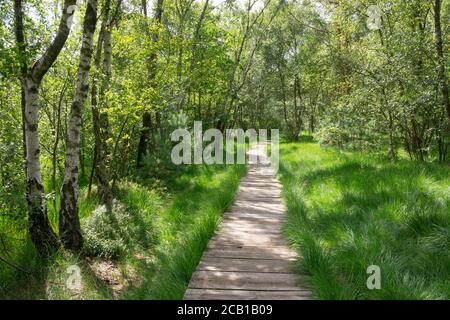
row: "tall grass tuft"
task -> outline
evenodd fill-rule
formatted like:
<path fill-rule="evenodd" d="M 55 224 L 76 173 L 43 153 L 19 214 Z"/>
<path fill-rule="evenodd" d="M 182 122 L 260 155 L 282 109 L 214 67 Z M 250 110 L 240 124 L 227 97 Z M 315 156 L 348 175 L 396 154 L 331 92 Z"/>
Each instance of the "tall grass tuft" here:
<path fill-rule="evenodd" d="M 419 163 L 403 160 L 392 162 L 369 154 L 343 152 L 330 148 L 322 148 L 313 143 L 285 144 L 281 146 L 280 176 L 284 187 L 284 194 L 288 207 L 288 222 L 285 232 L 293 246 L 298 249 L 301 257 L 298 263 L 298 270 L 306 275 L 316 297 L 323 299 L 450 299 L 450 173 L 447 166 L 430 163 Z M 367 267 L 371 265 L 378 265 L 381 270 L 381 290 L 369 290 L 366 285 L 368 276 Z"/>

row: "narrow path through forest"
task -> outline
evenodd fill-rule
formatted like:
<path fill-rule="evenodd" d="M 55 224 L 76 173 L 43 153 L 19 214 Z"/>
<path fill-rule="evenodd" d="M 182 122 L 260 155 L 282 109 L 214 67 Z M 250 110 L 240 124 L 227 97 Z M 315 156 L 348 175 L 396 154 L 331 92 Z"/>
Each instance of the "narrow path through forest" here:
<path fill-rule="evenodd" d="M 281 197 L 281 186 L 269 164 L 264 142 L 249 149 L 249 154 L 253 153 L 260 156 L 258 164 L 251 164 L 247 176 L 242 180 L 234 203 L 228 212 L 224 213 L 224 218 L 219 229 L 209 243 L 195 272 L 192 277 L 185 295 L 184 299 L 188 300 L 203 299 L 266 299 L 270 300 L 279 299 L 291 299 L 300 300 L 311 299 L 311 292 L 299 286 L 299 277 L 292 269 L 292 264 L 296 257 L 296 253 L 289 248 L 282 233 L 282 226 L 286 217 L 286 210 Z"/>

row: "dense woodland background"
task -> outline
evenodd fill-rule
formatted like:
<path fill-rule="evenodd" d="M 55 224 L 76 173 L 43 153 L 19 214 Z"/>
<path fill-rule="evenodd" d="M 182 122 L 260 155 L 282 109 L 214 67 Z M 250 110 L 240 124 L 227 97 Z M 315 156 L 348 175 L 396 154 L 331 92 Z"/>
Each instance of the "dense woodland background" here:
<path fill-rule="evenodd" d="M 164 243 L 163 248 L 171 247 L 194 219 L 179 212 L 201 210 L 188 201 L 203 202 L 201 185 L 208 184 L 217 194 L 213 212 L 220 212 L 230 200 L 244 168 L 188 168 L 174 166 L 170 160 L 171 147 L 170 132 L 179 127 L 192 128 L 194 119 L 203 121 L 203 128 L 280 128 L 284 141 L 293 142 L 311 137 L 322 145 L 371 154 L 389 162 L 405 161 L 418 168 L 424 163 L 433 163 L 443 172 L 448 172 L 450 145 L 450 105 L 448 88 L 450 16 L 450 2 L 438 0 L 247 0 L 243 1 L 145 0 L 82 0 L 75 9 L 76 0 L 5 0 L 0 2 L 0 280 L 0 296 L 11 297 L 16 286 L 32 277 L 41 289 L 26 287 L 19 296 L 40 297 L 44 291 L 39 270 L 49 270 L 49 257 L 55 258 L 55 249 L 64 247 L 77 257 L 58 256 L 56 260 L 61 266 L 82 256 L 88 259 L 118 259 L 138 243 L 143 248 L 154 248 L 157 243 Z M 380 28 L 371 30 L 366 22 L 375 19 L 367 13 L 372 4 L 381 9 Z M 167 211 L 167 218 L 155 218 L 154 213 Z M 190 190 L 190 200 L 176 192 Z M 446 201 L 441 208 L 444 216 L 449 208 Z M 136 216 L 144 221 L 130 223 Z M 163 293 L 154 297 L 172 297 Z M 111 227 L 111 216 L 117 228 Z M 207 232 L 201 243 L 207 243 Z M 190 277 L 188 270 L 181 278 Z M 171 208 L 163 206 L 170 200 Z M 52 264 L 50 270 L 60 270 Z"/>

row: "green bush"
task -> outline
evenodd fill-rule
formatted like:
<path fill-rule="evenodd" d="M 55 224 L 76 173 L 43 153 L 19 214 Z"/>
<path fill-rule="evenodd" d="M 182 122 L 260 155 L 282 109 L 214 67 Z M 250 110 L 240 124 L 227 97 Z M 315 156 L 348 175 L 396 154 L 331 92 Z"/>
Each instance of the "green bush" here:
<path fill-rule="evenodd" d="M 87 219 L 83 225 L 83 230 L 85 242 L 84 246 L 84 250 L 87 255 L 111 259 L 117 258 L 123 255 L 126 251 L 132 232 L 132 217 L 125 206 L 119 202 L 115 200 L 113 205 L 113 209 L 111 213 L 107 213 L 106 208 L 104 205 L 97 207 L 91 216 Z"/>
<path fill-rule="evenodd" d="M 366 131 L 354 128 L 353 129 L 349 128 L 339 127 L 334 126 L 332 127 L 324 127 L 317 131 L 315 137 L 319 143 L 324 146 L 333 146 L 343 148 L 350 150 L 375 150 L 380 144 L 377 137 L 373 134 L 369 134 Z"/>
<path fill-rule="evenodd" d="M 321 129 L 316 133 L 316 137 L 321 145 L 337 146 L 341 147 L 347 144 L 350 140 L 350 136 L 349 132 L 344 129 L 337 127 L 325 127 Z"/>

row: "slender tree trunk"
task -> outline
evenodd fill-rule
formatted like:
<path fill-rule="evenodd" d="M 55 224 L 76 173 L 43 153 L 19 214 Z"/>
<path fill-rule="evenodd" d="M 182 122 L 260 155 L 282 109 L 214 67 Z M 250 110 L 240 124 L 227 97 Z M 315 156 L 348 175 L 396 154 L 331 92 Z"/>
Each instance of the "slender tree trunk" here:
<path fill-rule="evenodd" d="M 145 111 L 143 115 L 142 122 L 142 126 L 140 138 L 138 148 L 137 164 L 137 168 L 141 168 L 143 166 L 143 162 L 144 158 L 147 153 L 150 146 L 150 135 L 152 128 L 153 125 L 152 120 L 152 116 L 151 112 L 147 111 Z"/>
<path fill-rule="evenodd" d="M 56 193 L 57 178 L 58 154 L 58 150 L 60 135 L 61 109 L 61 104 L 59 104 L 57 110 L 55 110 L 57 119 L 56 118 L 55 133 L 55 139 L 52 150 L 52 176 L 51 178 L 52 182 L 52 192 Z M 55 212 L 57 211 L 57 207 L 56 198 L 55 196 L 53 199 L 53 205 Z"/>
<path fill-rule="evenodd" d="M 142 167 L 142 162 L 144 157 L 148 151 L 149 147 L 150 136 L 153 124 L 152 121 L 152 115 L 151 111 L 146 110 L 143 115 L 142 122 L 142 126 L 140 138 L 138 147 L 137 168 Z M 148 82 L 150 86 L 155 87 L 156 85 L 155 81 L 156 75 L 156 67 L 157 57 L 156 53 L 152 53 L 149 57 L 148 62 Z M 163 5 L 164 0 L 158 0 L 154 15 L 155 22 L 159 24 L 162 21 Z M 147 1 L 143 0 L 142 5 L 145 18 L 147 19 Z M 152 35 L 152 42 L 155 44 L 158 40 L 158 34 L 156 30 Z M 147 21 L 146 22 L 146 29 L 148 33 L 149 27 Z"/>
<path fill-rule="evenodd" d="M 61 110 L 66 90 L 68 82 L 69 76 L 69 72 L 68 72 L 66 80 L 63 85 L 62 89 L 60 93 L 57 106 L 54 106 L 54 113 L 53 120 L 55 131 L 55 139 L 52 150 L 51 155 L 52 153 L 52 175 L 51 179 L 52 183 L 52 192 L 56 194 L 57 184 L 57 169 L 59 164 L 58 157 L 58 148 L 60 143 L 61 131 Z M 53 197 L 53 203 L 54 211 L 57 212 L 57 204 L 56 197 Z"/>
<path fill-rule="evenodd" d="M 310 114 L 309 129 L 310 135 L 314 133 L 315 133 L 315 114 L 314 116 L 315 111 L 313 108 L 311 115 Z"/>
<path fill-rule="evenodd" d="M 295 126 L 295 130 L 298 134 L 301 130 L 302 128 L 302 98 L 300 85 L 300 81 L 298 75 L 296 75 L 294 81 L 294 86 L 293 90 L 294 96 L 294 112 Z M 298 140 L 300 135 L 296 135 L 294 136 L 294 140 Z M 300 101 L 300 105 L 297 99 L 297 97 Z"/>
<path fill-rule="evenodd" d="M 202 115 L 201 113 L 202 107 L 201 109 L 202 101 L 202 93 L 199 89 L 198 95 L 198 99 L 197 112 L 197 118 L 198 120 L 202 119 Z"/>
<path fill-rule="evenodd" d="M 176 67 L 177 73 L 177 77 L 180 88 L 182 88 L 183 87 L 182 80 L 183 57 L 183 53 L 184 47 L 183 48 L 184 35 L 184 31 L 183 24 L 180 28 L 179 33 L 180 33 L 179 38 L 180 38 L 179 42 L 179 46 L 177 64 L 177 69 Z M 180 103 L 179 110 L 181 110 L 182 106 L 182 102 L 180 98 Z"/>
<path fill-rule="evenodd" d="M 113 151 L 113 159 L 116 159 L 119 147 L 119 144 L 123 134 L 124 134 L 126 126 L 128 122 L 129 118 L 129 116 L 128 115 L 122 124 L 122 125 L 116 140 Z M 115 189 L 116 182 L 119 177 L 119 169 L 120 165 L 116 164 L 114 167 L 112 183 L 111 189 L 114 191 Z M 124 157 L 118 157 L 121 158 L 127 158 L 126 156 Z M 120 160 L 116 161 L 120 163 Z"/>
<path fill-rule="evenodd" d="M 392 113 L 389 109 L 388 113 L 389 117 L 389 155 L 392 160 L 396 160 L 397 156 L 397 152 L 394 137 L 394 123 Z"/>
<path fill-rule="evenodd" d="M 193 81 L 192 77 L 192 73 L 195 65 L 197 61 L 197 50 L 200 33 L 200 31 L 204 22 L 208 8 L 209 4 L 209 0 L 206 0 L 204 3 L 203 8 L 196 26 L 192 42 L 191 50 L 192 54 L 190 61 L 189 68 L 189 75 L 187 79 L 186 87 L 183 93 L 183 96 L 181 101 L 181 105 L 184 105 L 184 101 L 187 94 L 188 98 L 191 94 Z"/>
<path fill-rule="evenodd" d="M 297 115 L 298 115 L 297 111 L 298 107 L 297 94 L 297 76 L 295 76 L 294 81 L 293 88 L 294 106 L 294 119 L 297 124 Z"/>
<path fill-rule="evenodd" d="M 282 96 L 283 108 L 283 114 L 289 138 L 289 139 L 293 139 L 294 136 L 291 124 L 290 123 L 288 117 L 288 113 L 286 101 L 286 96 L 285 81 L 281 66 L 278 67 L 278 72 L 280 80 Z"/>
<path fill-rule="evenodd" d="M 20 76 L 22 80 L 26 76 L 27 70 L 27 61 L 25 51 L 26 47 L 24 33 L 23 19 L 22 0 L 14 0 L 15 31 L 15 35 L 17 46 L 20 62 Z M 22 133 L 23 149 L 24 171 L 26 175 L 26 147 L 25 124 L 25 117 L 26 99 L 24 85 L 21 85 L 21 103 L 22 125 Z"/>
<path fill-rule="evenodd" d="M 84 129 L 84 121 L 82 117 L 81 123 L 81 127 L 80 148 L 79 157 L 80 169 L 80 173 L 81 177 L 86 177 L 86 170 L 85 165 L 86 167 L 85 156 L 85 137 L 83 127 Z"/>
<path fill-rule="evenodd" d="M 178 110 L 182 110 L 185 98 L 184 90 L 186 86 L 182 78 L 183 74 L 183 62 L 184 46 L 185 28 L 186 18 L 189 11 L 194 0 L 189 0 L 185 1 L 176 1 L 176 7 L 177 17 L 179 21 L 179 26 L 177 32 L 177 36 L 179 41 L 178 46 L 178 56 L 177 60 L 176 71 L 178 83 L 178 87 L 180 91 L 178 93 Z"/>
<path fill-rule="evenodd" d="M 443 49 L 443 45 L 441 25 L 441 9 L 442 5 L 441 0 L 435 0 L 434 10 L 435 22 L 435 28 L 436 48 L 438 59 L 439 68 L 438 70 L 439 86 L 441 89 L 443 101 L 449 120 L 450 120 L 450 105 L 449 90 L 446 76 L 445 59 Z"/>
<path fill-rule="evenodd" d="M 93 127 L 95 139 L 95 145 L 96 161 L 95 172 L 97 180 L 98 196 L 101 203 L 105 205 L 108 212 L 112 210 L 113 197 L 110 182 L 110 178 L 107 141 L 109 134 L 109 126 L 108 115 L 106 111 L 108 102 L 106 97 L 106 93 L 109 88 L 109 84 L 111 72 L 112 49 L 111 48 L 111 34 L 113 26 L 114 16 L 111 16 L 111 0 L 106 0 L 103 14 L 103 18 L 97 46 L 97 50 L 94 63 L 96 68 L 96 72 L 92 86 L 92 90 L 91 94 L 92 98 Z M 101 85 L 100 91 L 98 87 L 99 77 Z M 118 5 L 121 5 L 119 0 Z M 103 62 L 102 59 L 102 52 L 103 54 Z"/>
<path fill-rule="evenodd" d="M 47 214 L 46 197 L 42 183 L 40 163 L 40 149 L 38 129 L 38 98 L 39 84 L 30 77 L 27 77 L 24 81 L 26 106 L 25 110 L 26 120 L 25 128 L 27 152 L 27 186 L 26 195 L 29 211 L 29 230 L 31 238 L 38 250 L 43 255 L 48 255 L 51 251 L 57 247 L 58 240 L 56 235 L 50 226 Z"/>
<path fill-rule="evenodd" d="M 74 101 L 71 106 L 66 143 L 65 172 L 63 184 L 61 190 L 61 203 L 59 213 L 59 223 L 60 235 L 63 245 L 70 250 L 79 251 L 82 247 L 83 243 L 78 212 L 78 176 L 80 145 L 80 136 L 82 121 L 82 115 L 89 88 L 89 75 L 91 64 L 93 41 L 97 18 L 97 6 L 98 0 L 88 0 L 85 14 L 83 30 L 83 35 Z"/>
<path fill-rule="evenodd" d="M 58 57 L 70 33 L 69 19 L 73 14 L 73 10 L 69 10 L 69 7 L 76 5 L 76 0 L 65 0 L 62 10 L 62 15 L 58 29 L 55 37 L 42 56 L 27 70 L 26 74 L 21 76 L 22 88 L 24 93 L 25 107 L 24 113 L 26 148 L 26 166 L 27 186 L 26 195 L 29 211 L 29 231 L 32 240 L 40 254 L 45 255 L 50 254 L 52 250 L 58 247 L 58 239 L 51 227 L 48 219 L 46 201 L 44 189 L 42 183 L 40 163 L 40 148 L 38 128 L 39 88 L 43 78 Z M 22 4 L 19 0 L 15 2 L 15 18 L 20 20 L 23 16 L 22 11 Z M 16 21 L 16 29 L 20 29 L 23 25 L 21 21 Z M 21 41 L 17 38 L 19 46 L 21 46 Z"/>
<path fill-rule="evenodd" d="M 96 163 L 96 157 L 97 159 L 96 153 L 96 149 L 94 146 L 93 159 L 93 160 L 89 177 L 88 190 L 88 192 L 87 197 L 89 198 L 91 197 L 93 180 L 95 171 Z"/>

